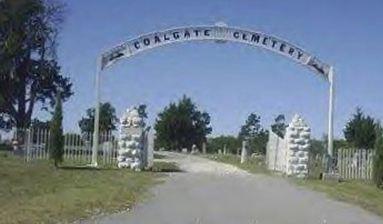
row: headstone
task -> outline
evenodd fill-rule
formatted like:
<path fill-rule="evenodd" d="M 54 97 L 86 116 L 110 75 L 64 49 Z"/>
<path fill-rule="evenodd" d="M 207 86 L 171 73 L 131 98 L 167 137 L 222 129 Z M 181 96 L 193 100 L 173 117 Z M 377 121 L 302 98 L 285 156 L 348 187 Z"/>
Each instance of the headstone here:
<path fill-rule="evenodd" d="M 192 145 L 191 154 L 197 154 L 199 150 L 198 149 L 196 145 L 194 144 Z"/>
<path fill-rule="evenodd" d="M 187 148 L 183 148 L 182 151 L 182 153 L 187 153 L 188 152 Z"/>
<path fill-rule="evenodd" d="M 247 161 L 247 155 L 248 157 L 247 153 L 248 155 L 247 148 L 247 143 L 244 139 L 244 141 L 242 141 L 242 147 L 241 156 L 241 160 L 240 162 L 241 164 Z"/>
<path fill-rule="evenodd" d="M 222 150 L 220 149 L 218 149 L 218 154 L 222 154 Z"/>
<path fill-rule="evenodd" d="M 224 148 L 223 151 L 226 156 L 227 153 L 227 149 L 226 144 L 224 144 Z"/>
<path fill-rule="evenodd" d="M 144 151 L 144 130 L 145 124 L 143 118 L 139 115 L 137 107 L 134 107 L 127 110 L 120 120 L 119 140 L 118 143 L 119 147 L 118 154 L 118 168 L 129 168 L 136 171 L 139 171 L 143 169 L 145 165 L 143 161 Z"/>

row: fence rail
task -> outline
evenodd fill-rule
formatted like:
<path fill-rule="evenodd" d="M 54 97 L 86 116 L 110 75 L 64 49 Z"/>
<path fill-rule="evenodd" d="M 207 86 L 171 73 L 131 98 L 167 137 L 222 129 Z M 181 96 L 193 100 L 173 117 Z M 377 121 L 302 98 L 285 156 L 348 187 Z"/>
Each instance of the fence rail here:
<path fill-rule="evenodd" d="M 27 162 L 35 160 L 45 160 L 49 159 L 49 150 L 51 149 L 50 140 L 50 131 L 47 129 L 39 129 L 31 128 L 29 129 L 18 130 L 14 135 L 14 139 L 17 139 L 19 149 L 23 154 Z M 76 133 L 64 133 L 64 154 L 63 156 L 64 160 L 72 161 L 78 163 L 82 163 L 86 164 L 91 162 L 93 137 L 92 133 L 84 133 L 80 134 Z M 105 165 L 113 165 L 117 164 L 117 157 L 118 141 L 111 131 L 100 133 L 99 140 L 98 154 L 99 162 Z"/>

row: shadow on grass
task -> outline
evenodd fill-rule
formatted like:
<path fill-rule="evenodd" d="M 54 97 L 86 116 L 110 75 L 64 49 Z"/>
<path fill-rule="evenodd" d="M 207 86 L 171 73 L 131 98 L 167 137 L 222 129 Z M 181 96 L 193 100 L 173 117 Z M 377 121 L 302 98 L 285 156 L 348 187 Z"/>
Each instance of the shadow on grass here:
<path fill-rule="evenodd" d="M 102 168 L 91 167 L 85 166 L 61 166 L 57 169 L 68 170 L 101 170 Z"/>
<path fill-rule="evenodd" d="M 151 172 L 160 173 L 185 173 L 185 171 L 180 169 L 164 168 L 162 169 L 154 169 L 150 170 Z"/>
<path fill-rule="evenodd" d="M 152 168 L 150 169 L 145 169 L 141 171 L 145 172 L 164 173 L 175 173 L 186 172 L 182 170 L 174 163 L 164 162 L 155 162 Z M 94 167 L 83 165 L 63 165 L 65 166 L 61 166 L 57 169 L 66 170 L 79 170 L 104 171 L 108 171 L 125 170 L 132 171 L 129 169 L 122 169 L 115 167 Z"/>

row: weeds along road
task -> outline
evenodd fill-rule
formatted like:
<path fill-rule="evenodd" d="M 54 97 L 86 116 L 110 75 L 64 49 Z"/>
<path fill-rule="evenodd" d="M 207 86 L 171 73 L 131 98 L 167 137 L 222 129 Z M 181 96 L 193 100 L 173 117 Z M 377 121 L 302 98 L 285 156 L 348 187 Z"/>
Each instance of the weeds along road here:
<path fill-rule="evenodd" d="M 212 161 L 195 156 L 168 152 L 163 153 L 168 161 L 176 161 L 184 172 L 170 173 L 168 178 L 164 184 L 159 185 L 152 189 L 152 197 L 134 207 L 132 211 L 107 216 L 89 222 L 110 224 L 114 223 L 155 224 L 192 224 L 196 223 L 203 224 L 231 224 L 235 223 L 242 224 L 320 224 L 324 223 L 331 224 L 383 224 L 383 219 L 358 207 L 327 198 L 324 194 L 315 192 L 296 186 L 281 178 L 257 174 L 250 174 L 233 166 Z"/>

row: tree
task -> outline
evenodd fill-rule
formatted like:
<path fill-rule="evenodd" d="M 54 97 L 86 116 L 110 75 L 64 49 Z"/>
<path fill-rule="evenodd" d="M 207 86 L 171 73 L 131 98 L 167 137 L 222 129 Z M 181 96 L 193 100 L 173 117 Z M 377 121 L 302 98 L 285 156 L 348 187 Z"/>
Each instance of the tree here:
<path fill-rule="evenodd" d="M 50 125 L 50 122 L 48 121 L 42 121 L 36 118 L 34 118 L 31 122 L 31 127 L 33 127 L 35 129 L 45 130 L 49 129 Z"/>
<path fill-rule="evenodd" d="M 267 153 L 266 152 L 266 146 L 268 139 L 268 131 L 263 129 L 260 123 L 260 119 L 262 118 L 254 113 L 251 113 L 248 117 L 244 125 L 242 125 L 240 131 L 238 135 L 238 137 L 241 141 L 246 139 L 249 143 L 249 147 L 253 152 L 257 152 L 263 154 Z"/>
<path fill-rule="evenodd" d="M 373 118 L 369 116 L 364 115 L 362 110 L 358 107 L 356 110 L 356 112 L 346 125 L 345 129 L 343 130 L 346 141 L 353 147 L 369 149 L 373 148 L 377 137 L 376 132 L 377 124 Z"/>
<path fill-rule="evenodd" d="M 54 161 L 54 165 L 57 169 L 59 163 L 63 162 L 64 146 L 64 141 L 62 123 L 63 118 L 62 111 L 62 105 L 61 98 L 60 94 L 57 94 L 56 103 L 54 113 L 52 119 L 50 123 L 50 130 L 51 134 L 50 141 L 50 158 Z"/>
<path fill-rule="evenodd" d="M 109 131 L 116 130 L 116 124 L 118 120 L 116 116 L 116 111 L 114 107 L 109 103 L 108 102 L 106 103 L 101 103 L 100 106 L 99 128 L 100 131 Z M 82 117 L 78 124 L 80 128 L 82 133 L 93 133 L 94 129 L 95 109 L 96 108 L 89 108 L 86 112 L 86 117 Z M 146 114 L 145 110 L 146 106 L 142 108 L 141 109 L 141 113 L 145 113 Z"/>
<path fill-rule="evenodd" d="M 144 104 L 140 104 L 137 109 L 140 117 L 144 118 L 144 119 L 148 117 L 146 110 L 147 106 Z"/>
<path fill-rule="evenodd" d="M 60 88 L 61 94 L 61 100 L 65 101 L 73 94 L 71 90 L 72 85 L 69 78 L 65 77 L 60 74 L 60 67 L 57 62 L 56 55 L 56 41 L 59 29 L 63 19 L 63 6 L 53 1 L 37 0 L 4 0 L 0 2 L 0 129 L 10 129 L 11 127 L 24 128 L 29 126 L 34 108 L 37 104 L 41 105 L 42 109 L 48 110 L 55 105 L 55 98 Z"/>
<path fill-rule="evenodd" d="M 283 138 L 285 134 L 287 125 L 285 123 L 285 116 L 283 114 L 279 114 L 274 120 L 274 124 L 271 125 L 271 130 L 280 137 Z"/>
<path fill-rule="evenodd" d="M 229 153 L 234 154 L 236 154 L 238 148 L 241 148 L 241 142 L 237 137 L 233 136 L 227 136 L 221 135 L 221 136 L 209 138 L 207 140 L 207 152 L 210 153 L 217 153 L 220 148 L 223 151 L 225 144 Z"/>
<path fill-rule="evenodd" d="M 157 137 L 155 143 L 155 148 L 164 148 L 172 150 L 180 150 L 184 148 L 191 150 L 192 145 L 194 144 L 201 149 L 202 143 L 206 141 L 206 136 L 211 133 L 212 129 L 210 126 L 210 117 L 208 113 L 199 111 L 196 106 L 192 101 L 192 100 L 184 95 L 183 98 L 176 103 L 170 103 L 163 111 L 158 114 L 158 118 L 156 119 L 155 128 Z"/>
<path fill-rule="evenodd" d="M 378 188 L 383 188 L 383 131 L 381 125 L 376 125 L 378 126 L 376 130 L 377 136 L 376 142 L 375 145 L 375 154 L 374 158 L 373 175 L 374 181 Z"/>

